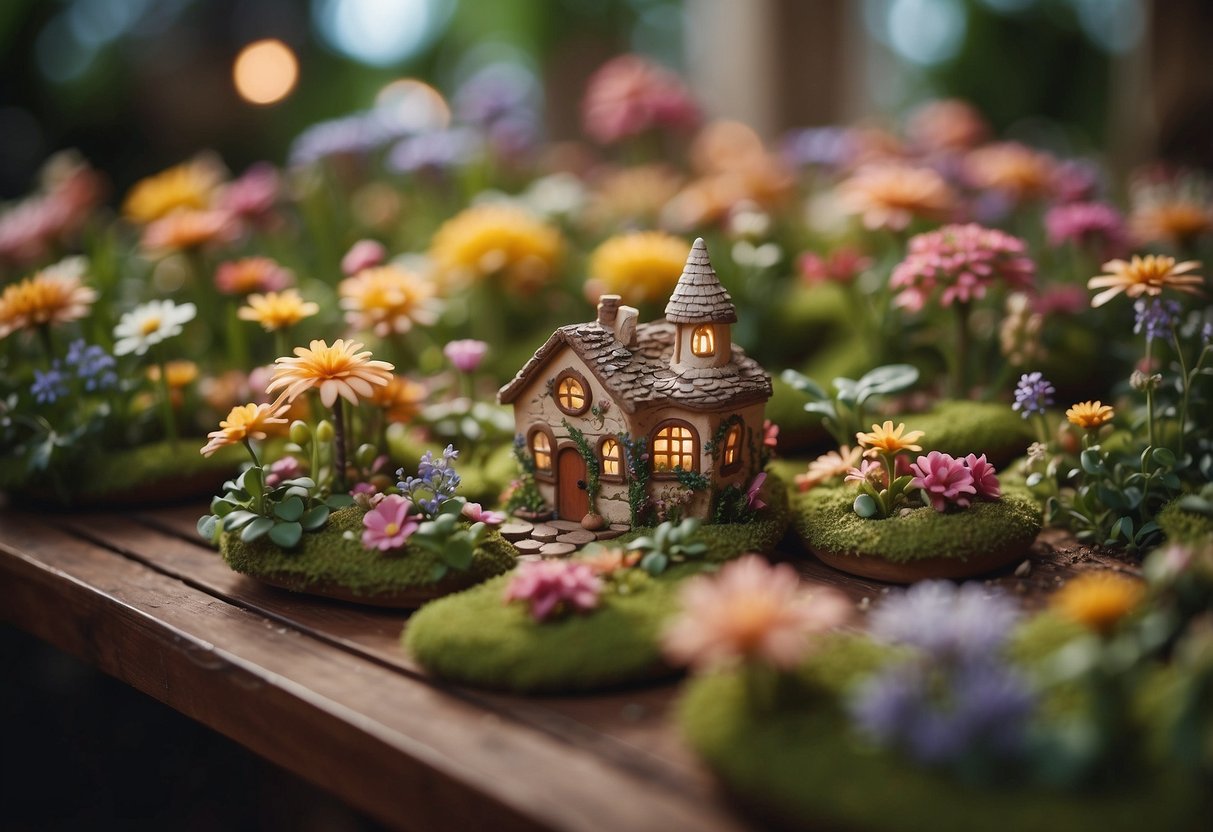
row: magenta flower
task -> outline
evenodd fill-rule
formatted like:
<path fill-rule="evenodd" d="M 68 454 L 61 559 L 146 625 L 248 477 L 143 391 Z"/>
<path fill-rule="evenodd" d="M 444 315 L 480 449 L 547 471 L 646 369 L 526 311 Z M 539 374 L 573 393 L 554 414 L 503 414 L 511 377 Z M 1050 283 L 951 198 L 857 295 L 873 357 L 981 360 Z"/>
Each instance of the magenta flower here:
<path fill-rule="evenodd" d="M 823 257 L 813 252 L 804 252 L 798 260 L 801 280 L 809 286 L 830 282 L 842 284 L 849 284 L 861 273 L 871 267 L 873 260 L 864 255 L 856 248 L 844 246 Z"/>
<path fill-rule="evenodd" d="M 1125 256 L 1129 250 L 1129 234 L 1123 218 L 1116 209 L 1104 203 L 1088 202 L 1076 202 L 1051 207 L 1043 218 L 1050 246 L 1059 246 L 1067 242 L 1093 251 L 1105 260 Z"/>
<path fill-rule="evenodd" d="M 688 88 L 676 74 L 665 68 L 636 55 L 622 55 L 611 60 L 598 69 L 589 79 L 582 105 L 583 126 L 587 134 L 597 142 L 608 145 L 654 130 L 676 130 L 693 128 L 700 120 L 699 110 Z"/>
<path fill-rule="evenodd" d="M 224 187 L 219 199 L 220 207 L 246 220 L 261 222 L 268 222 L 274 219 L 273 211 L 280 193 L 282 184 L 280 174 L 274 166 L 267 162 L 258 162 L 249 167 L 244 174 Z"/>
<path fill-rule="evenodd" d="M 473 522 L 482 522 L 489 526 L 498 526 L 505 522 L 507 516 L 503 513 L 484 509 L 479 503 L 468 502 L 463 505 L 461 512 L 462 516 Z"/>
<path fill-rule="evenodd" d="M 936 231 L 920 234 L 910 239 L 908 256 L 894 268 L 889 286 L 898 292 L 893 304 L 915 311 L 921 310 L 928 299 L 938 292 L 940 305 L 946 307 L 954 303 L 966 304 L 985 295 L 988 288 L 1001 281 L 1011 290 L 1032 291 L 1035 275 L 1035 263 L 1025 254 L 1026 248 L 1024 241 L 1003 232 L 975 224 L 946 226 Z"/>
<path fill-rule="evenodd" d="M 387 259 L 387 249 L 378 241 L 367 239 L 363 239 L 356 242 L 342 258 L 341 265 L 343 273 L 347 276 L 352 276 L 366 269 L 380 265 Z"/>
<path fill-rule="evenodd" d="M 985 453 L 979 457 L 974 454 L 970 454 L 962 460 L 970 473 L 978 498 L 989 500 L 997 500 L 1001 498 L 1000 484 L 997 478 L 994 466 L 987 461 Z"/>
<path fill-rule="evenodd" d="M 597 607 L 603 584 L 586 563 L 568 560 L 544 560 L 520 564 L 508 584 L 504 598 L 505 602 L 520 601 L 528 603 L 532 618 L 538 622 L 568 612 L 584 612 Z"/>
<path fill-rule="evenodd" d="M 471 339 L 463 339 L 449 342 L 444 346 L 443 353 L 460 372 L 471 373 L 477 369 L 488 351 L 488 344 L 482 341 Z"/>
<path fill-rule="evenodd" d="M 962 461 L 940 452 L 934 451 L 925 456 L 919 456 L 911 466 L 914 476 L 910 485 L 923 490 L 935 511 L 943 512 L 952 504 L 962 507 L 969 507 L 971 499 L 968 495 L 977 494 L 972 474 Z"/>
<path fill-rule="evenodd" d="M 747 506 L 750 511 L 760 511 L 768 506 L 760 497 L 760 492 L 768 475 L 764 472 L 756 476 L 748 488 L 746 493 L 747 499 Z"/>
<path fill-rule="evenodd" d="M 303 469 L 298 459 L 292 456 L 286 456 L 277 460 L 270 465 L 269 470 L 265 477 L 265 484 L 267 488 L 273 488 L 285 480 L 296 478 L 302 475 Z"/>
<path fill-rule="evenodd" d="M 400 495 L 388 495 L 363 517 L 364 530 L 362 534 L 362 543 L 365 548 L 386 551 L 400 548 L 419 526 L 420 517 L 415 515 L 409 516 L 413 509 L 412 503 Z"/>
<path fill-rule="evenodd" d="M 764 446 L 773 449 L 777 447 L 780 429 L 778 425 L 769 420 L 764 420 L 764 433 L 763 442 Z"/>

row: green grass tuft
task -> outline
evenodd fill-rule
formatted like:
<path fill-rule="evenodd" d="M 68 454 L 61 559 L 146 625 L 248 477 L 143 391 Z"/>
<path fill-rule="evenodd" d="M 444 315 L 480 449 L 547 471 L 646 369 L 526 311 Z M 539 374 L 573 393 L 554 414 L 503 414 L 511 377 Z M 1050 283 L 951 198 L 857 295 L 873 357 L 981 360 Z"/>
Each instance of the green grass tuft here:
<path fill-rule="evenodd" d="M 1160 511 L 1155 518 L 1169 542 L 1196 544 L 1213 541 L 1213 518 L 1202 514 L 1183 510 L 1176 501 L 1172 501 Z"/>

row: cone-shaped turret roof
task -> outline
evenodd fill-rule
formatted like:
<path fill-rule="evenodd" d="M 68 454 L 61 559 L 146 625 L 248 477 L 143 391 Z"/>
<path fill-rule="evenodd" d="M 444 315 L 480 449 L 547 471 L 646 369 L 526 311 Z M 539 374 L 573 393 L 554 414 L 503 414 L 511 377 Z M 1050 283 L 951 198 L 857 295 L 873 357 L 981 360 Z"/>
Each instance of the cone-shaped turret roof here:
<path fill-rule="evenodd" d="M 668 321 L 680 324 L 707 323 L 736 323 L 738 319 L 731 297 L 721 284 L 712 265 L 703 239 L 697 237 L 687 259 L 683 272 L 665 309 L 665 316 Z"/>

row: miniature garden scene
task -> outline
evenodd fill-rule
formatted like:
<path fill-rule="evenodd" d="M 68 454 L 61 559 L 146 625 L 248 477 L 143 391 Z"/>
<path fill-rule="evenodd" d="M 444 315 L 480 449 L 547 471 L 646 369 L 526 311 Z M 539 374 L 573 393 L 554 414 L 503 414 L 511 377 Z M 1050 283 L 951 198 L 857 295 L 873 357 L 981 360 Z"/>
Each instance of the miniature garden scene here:
<path fill-rule="evenodd" d="M 713 3 L 532 1 L 493 9 L 471 1 L 158 4 L 73 2 L 12 15 L 7 75 L 39 69 L 37 89 L 0 92 L 0 549 L 5 620 L 231 738 L 355 814 L 304 828 L 793 829 L 1198 829 L 1213 812 L 1213 144 L 1208 86 L 1184 80 L 1213 26 L 1201 3 L 1177 3 L 1174 20 L 1142 3 L 1017 2 Z M 73 817 L 106 824 L 152 817 L 83 802 Z M 116 126 L 89 99 L 114 83 L 112 110 L 140 127 Z M 30 796 L 18 804 L 23 823 L 56 816 Z M 187 810 L 203 827 L 243 810 Z M 258 825 L 299 824 L 264 812 Z"/>

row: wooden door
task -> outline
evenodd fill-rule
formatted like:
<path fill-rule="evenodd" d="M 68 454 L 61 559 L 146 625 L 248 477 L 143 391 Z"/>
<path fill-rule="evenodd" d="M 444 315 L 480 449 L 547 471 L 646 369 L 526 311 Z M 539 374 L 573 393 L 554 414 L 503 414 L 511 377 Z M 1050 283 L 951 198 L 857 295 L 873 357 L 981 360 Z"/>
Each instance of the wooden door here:
<path fill-rule="evenodd" d="M 589 500 L 585 485 L 587 470 L 585 462 L 576 448 L 568 447 L 560 449 L 557 460 L 557 508 L 559 517 L 568 520 L 579 521 L 589 512 Z"/>

